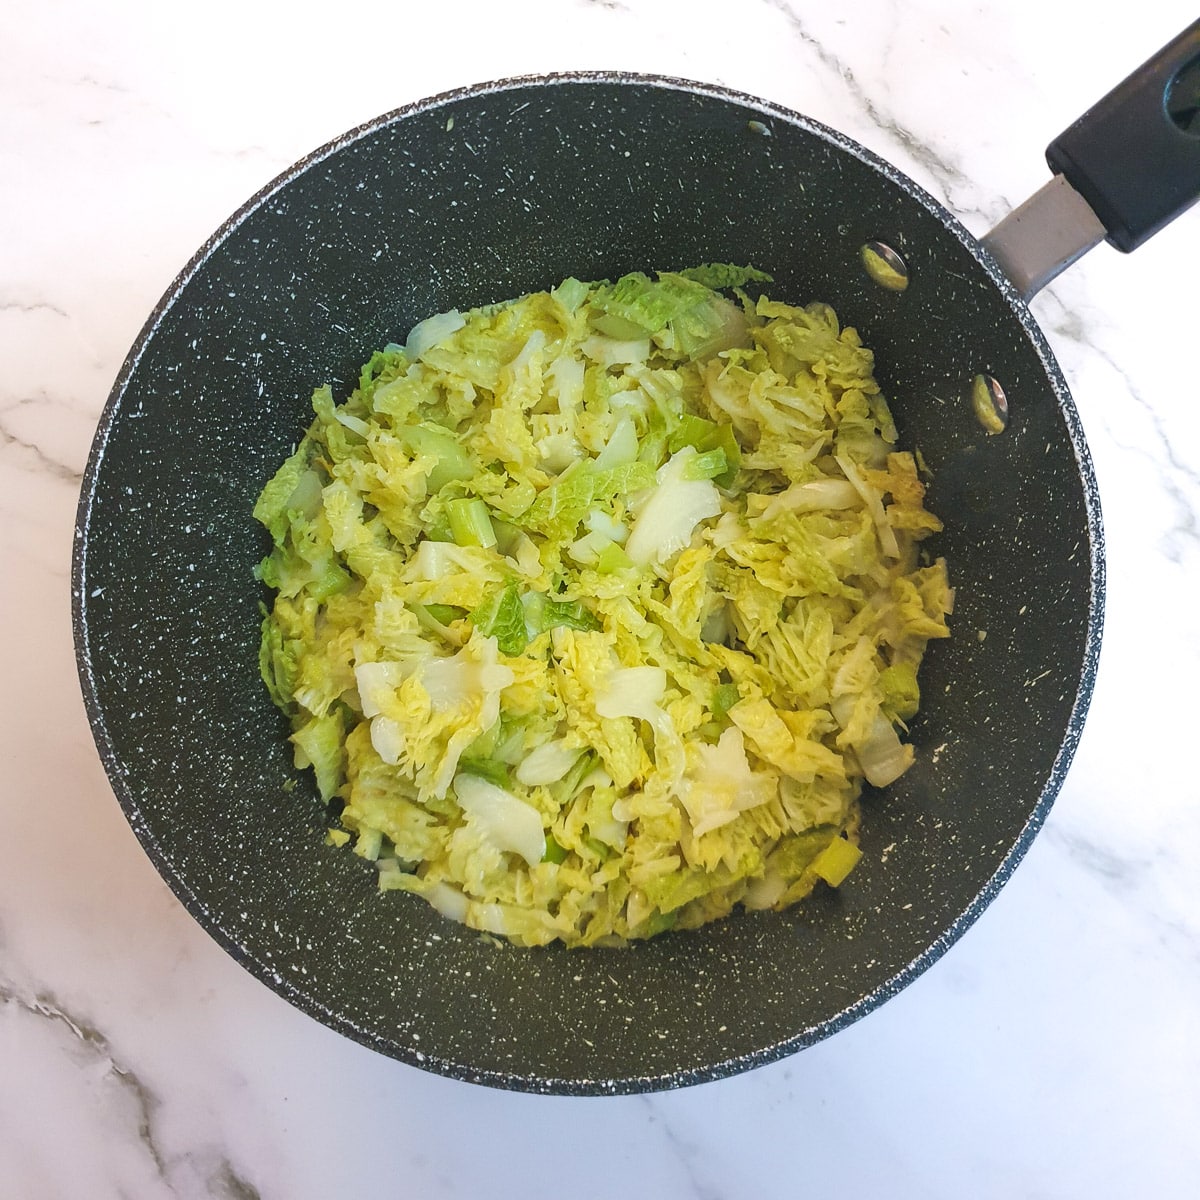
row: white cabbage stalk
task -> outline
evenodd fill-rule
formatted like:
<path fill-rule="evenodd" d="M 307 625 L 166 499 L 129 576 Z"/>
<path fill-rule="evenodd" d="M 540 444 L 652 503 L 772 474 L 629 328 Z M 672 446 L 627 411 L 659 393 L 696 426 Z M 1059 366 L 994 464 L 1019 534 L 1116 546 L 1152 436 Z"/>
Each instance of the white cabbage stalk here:
<path fill-rule="evenodd" d="M 508 364 L 506 369 L 515 377 L 527 367 L 534 356 L 546 346 L 546 336 L 544 331 L 536 328 L 529 336 L 518 355 Z"/>
<path fill-rule="evenodd" d="M 409 567 L 415 579 L 426 581 L 438 581 L 453 573 L 477 573 L 488 560 L 495 561 L 487 552 L 478 547 L 463 547 L 454 543 L 422 539 L 418 545 Z"/>
<path fill-rule="evenodd" d="M 621 416 L 632 414 L 636 414 L 647 417 L 654 407 L 653 399 L 642 387 L 616 392 L 609 400 L 608 406 L 610 415 Z"/>
<path fill-rule="evenodd" d="M 443 881 L 435 881 L 424 886 L 421 893 L 431 906 L 441 915 L 462 924 L 466 919 L 470 902 L 461 890 Z"/>
<path fill-rule="evenodd" d="M 454 777 L 453 787 L 459 804 L 480 836 L 500 850 L 519 854 L 531 867 L 540 862 L 545 852 L 545 839 L 540 815 L 533 807 L 506 790 L 478 776 L 462 773 Z"/>
<path fill-rule="evenodd" d="M 555 919 L 544 911 L 493 902 L 483 902 L 471 900 L 468 904 L 465 922 L 470 928 L 507 937 L 519 937 L 524 945 L 541 945 L 553 940 L 560 931 Z"/>
<path fill-rule="evenodd" d="M 457 310 L 450 311 L 432 316 L 420 322 L 411 329 L 406 342 L 405 351 L 409 359 L 419 359 L 428 351 L 445 340 L 465 325 L 465 317 Z"/>
<path fill-rule="evenodd" d="M 494 902 L 489 903 L 469 901 L 467 919 L 471 928 L 501 936 L 507 936 L 511 933 L 504 906 Z"/>
<path fill-rule="evenodd" d="M 871 638 L 859 637 L 852 648 L 846 655 L 835 673 L 832 685 L 833 700 L 832 711 L 839 724 L 845 727 L 854 708 L 858 696 L 876 683 L 878 672 L 875 661 L 875 647 Z"/>
<path fill-rule="evenodd" d="M 339 406 L 332 411 L 335 419 L 346 428 L 365 438 L 367 437 L 370 431 L 370 427 L 366 421 L 346 412 Z"/>
<path fill-rule="evenodd" d="M 366 662 L 357 664 L 353 671 L 364 716 L 370 719 L 370 734 L 372 745 L 382 760 L 390 765 L 396 765 L 405 749 L 406 740 L 402 727 L 393 719 L 383 714 L 388 703 L 404 680 L 416 669 L 417 662 Z"/>
<path fill-rule="evenodd" d="M 613 542 L 623 546 L 628 537 L 629 530 L 620 520 L 600 509 L 591 509 L 585 514 L 582 524 L 591 532 L 602 534 Z"/>
<path fill-rule="evenodd" d="M 660 707 L 666 688 L 666 671 L 661 667 L 644 666 L 627 668 L 619 667 L 611 670 L 595 694 L 596 713 L 603 718 L 625 717 L 644 720 L 651 725 L 655 735 L 656 748 L 660 754 L 660 765 L 674 756 L 682 764 L 682 740 L 669 715 Z"/>
<path fill-rule="evenodd" d="M 714 405 L 728 416 L 736 432 L 753 443 L 757 442 L 761 431 L 758 422 L 747 415 L 743 398 L 731 387 L 724 375 L 724 370 L 727 364 L 723 359 L 717 357 L 710 360 L 705 371 L 704 383 L 707 395 Z"/>
<path fill-rule="evenodd" d="M 613 818 L 606 818 L 593 816 L 589 817 L 589 829 L 592 835 L 600 841 L 618 850 L 624 850 L 628 834 L 628 828 L 627 823 Z"/>
<path fill-rule="evenodd" d="M 632 462 L 637 458 L 638 444 L 636 429 L 633 421 L 629 414 L 623 414 L 619 419 L 604 447 L 596 457 L 593 465 L 596 470 L 606 470 Z"/>
<path fill-rule="evenodd" d="M 898 559 L 900 554 L 898 543 L 894 532 L 887 519 L 879 492 L 870 486 L 860 474 L 852 461 L 843 455 L 835 455 L 835 461 L 863 500 L 875 524 L 881 548 L 884 554 L 893 559 Z"/>
<path fill-rule="evenodd" d="M 771 775 L 753 773 L 746 755 L 742 731 L 731 725 L 723 733 L 715 746 L 695 744 L 693 748 L 694 758 L 681 784 L 679 797 L 689 817 L 694 835 L 698 837 L 735 820 L 742 812 L 771 800 L 777 794 L 777 782 Z"/>
<path fill-rule="evenodd" d="M 559 410 L 564 414 L 574 415 L 582 403 L 585 373 L 585 366 L 582 360 L 565 354 L 559 354 L 553 361 L 546 373 L 551 392 L 557 399 Z"/>
<path fill-rule="evenodd" d="M 861 501 L 861 497 L 855 485 L 847 479 L 826 478 L 793 485 L 769 499 L 761 514 L 764 519 L 770 520 L 785 512 L 800 513 L 825 510 L 842 510 L 856 507 Z"/>
<path fill-rule="evenodd" d="M 612 811 L 613 819 L 627 823 L 637 817 L 636 801 L 639 795 L 635 793 L 628 796 L 618 798 L 613 802 Z"/>
<path fill-rule="evenodd" d="M 895 727 L 881 712 L 877 711 L 865 739 L 852 744 L 852 748 L 865 778 L 873 786 L 884 787 L 895 781 L 912 765 L 915 757 L 912 746 L 902 742 Z M 856 705 L 856 695 L 848 693 L 835 697 L 831 705 L 833 715 L 844 728 L 849 721 Z"/>
<path fill-rule="evenodd" d="M 747 530 L 735 512 L 724 512 L 708 531 L 708 539 L 716 550 L 724 549 L 747 536 Z"/>
<path fill-rule="evenodd" d="M 610 672 L 595 694 L 595 706 L 597 714 L 604 718 L 632 717 L 643 719 L 653 724 L 665 715 L 659 706 L 666 689 L 666 672 L 662 667 L 642 666 L 638 667 L 617 667 Z"/>
<path fill-rule="evenodd" d="M 779 874 L 767 873 L 749 883 L 742 902 L 747 909 L 752 910 L 770 909 L 780 900 L 787 889 L 787 883 Z"/>
<path fill-rule="evenodd" d="M 528 578 L 536 578 L 541 574 L 542 568 L 540 554 L 537 546 L 528 535 L 521 533 L 517 538 L 507 558 L 516 565 L 519 572 Z"/>
<path fill-rule="evenodd" d="M 594 565 L 598 560 L 601 553 L 610 546 L 614 544 L 613 539 L 603 532 L 599 531 L 594 531 L 584 535 L 568 546 L 566 552 L 573 561 L 582 566 Z"/>
<path fill-rule="evenodd" d="M 372 718 L 380 714 L 395 691 L 409 674 L 415 669 L 415 664 L 396 662 L 367 662 L 356 665 L 354 674 L 364 716 Z"/>
<path fill-rule="evenodd" d="M 517 781 L 529 787 L 550 784 L 562 779 L 575 764 L 583 752 L 582 748 L 568 745 L 560 739 L 546 742 L 532 749 L 516 767 L 514 773 Z"/>
<path fill-rule="evenodd" d="M 547 435 L 539 440 L 536 444 L 540 467 L 553 474 L 560 474 L 583 457 L 583 452 L 576 438 L 571 432 L 565 431 Z"/>
<path fill-rule="evenodd" d="M 618 797 L 613 801 L 609 817 L 603 817 L 594 810 L 589 810 L 588 823 L 591 834 L 602 842 L 619 850 L 624 848 L 628 833 L 628 824 L 631 818 Z M 605 769 L 597 765 L 586 774 L 578 785 L 575 795 L 581 795 L 590 789 L 609 788 L 613 786 L 613 779 Z"/>
<path fill-rule="evenodd" d="M 650 339 L 630 340 L 620 340 L 595 334 L 582 341 L 580 348 L 584 354 L 598 364 L 605 367 L 614 365 L 644 363 L 650 354 Z"/>
<path fill-rule="evenodd" d="M 386 713 L 396 691 L 409 676 L 419 671 L 421 682 L 435 711 L 442 712 L 473 703 L 479 706 L 474 719 L 481 727 L 488 728 L 499 719 L 501 691 L 512 683 L 515 677 L 510 667 L 499 663 L 496 638 L 474 639 L 451 657 L 418 659 L 406 662 L 367 662 L 356 665 L 354 675 L 364 716 L 370 719 L 372 745 L 383 761 L 396 766 L 408 742 L 403 726 Z M 432 786 L 433 794 L 444 795 L 456 770 L 463 747 L 452 738 Z"/>
<path fill-rule="evenodd" d="M 384 762 L 390 765 L 397 765 L 406 745 L 406 739 L 402 728 L 395 720 L 383 715 L 377 715 L 370 720 L 370 739 L 373 747 Z"/>
<path fill-rule="evenodd" d="M 658 483 L 641 506 L 625 547 L 627 555 L 635 563 L 643 565 L 652 562 L 661 563 L 686 546 L 700 521 L 721 513 L 721 498 L 717 487 L 709 480 L 689 480 L 682 477 L 688 461 L 696 456 L 695 447 L 686 446 L 676 453 L 657 472 Z"/>
<path fill-rule="evenodd" d="M 511 668 L 499 663 L 497 641 L 494 636 L 470 641 L 452 657 L 427 660 L 423 663 L 420 678 L 435 711 L 444 711 L 464 705 L 478 704 L 472 722 L 479 729 L 489 729 L 500 717 L 500 692 L 516 679 Z M 430 785 L 430 794 L 444 796 L 457 770 L 459 759 L 468 742 L 459 732 L 451 737 L 441 763 Z"/>
<path fill-rule="evenodd" d="M 320 476 L 310 468 L 302 473 L 284 506 L 287 511 L 300 511 L 307 518 L 312 519 L 322 507 L 323 491 Z"/>
<path fill-rule="evenodd" d="M 876 716 L 866 740 L 854 749 L 866 780 L 876 787 L 884 787 L 892 783 L 904 773 L 914 761 L 913 746 L 902 743 L 893 724 L 880 713 Z"/>
<path fill-rule="evenodd" d="M 499 692 L 514 682 L 515 677 L 511 668 L 498 662 L 497 642 L 493 636 L 478 640 L 479 657 L 475 657 L 470 643 L 453 656 L 426 660 L 421 671 L 420 680 L 435 710 L 450 709 L 480 696 L 484 698 L 482 725 L 486 728 L 491 726 L 499 716 Z"/>

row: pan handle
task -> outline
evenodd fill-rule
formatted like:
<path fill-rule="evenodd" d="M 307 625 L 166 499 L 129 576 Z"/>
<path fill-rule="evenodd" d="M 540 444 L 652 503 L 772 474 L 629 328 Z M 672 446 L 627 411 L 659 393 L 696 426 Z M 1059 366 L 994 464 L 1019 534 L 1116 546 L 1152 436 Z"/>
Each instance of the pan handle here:
<path fill-rule="evenodd" d="M 1087 250 L 1104 238 L 1122 252 L 1132 251 L 1200 198 L 1200 23 L 1194 22 L 1051 142 L 1045 156 L 1056 178 L 983 239 L 1026 300 Z"/>

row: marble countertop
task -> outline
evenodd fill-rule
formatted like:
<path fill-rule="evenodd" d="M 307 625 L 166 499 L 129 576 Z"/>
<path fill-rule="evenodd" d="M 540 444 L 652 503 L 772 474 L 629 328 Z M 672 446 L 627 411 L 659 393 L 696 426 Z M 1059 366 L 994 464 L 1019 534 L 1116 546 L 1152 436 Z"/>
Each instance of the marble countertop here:
<path fill-rule="evenodd" d="M 1084 108 L 1196 16 L 1186 0 L 1161 0 L 1120 21 L 1083 21 L 1065 0 L 970 6 L 948 0 L 865 0 L 852 6 L 783 0 L 714 4 L 685 0 L 464 0 L 445 8 L 348 0 L 336 5 L 130 0 L 10 0 L 5 12 L 0 102 L 0 724 L 0 1197 L 228 1198 L 645 1196 L 682 1200 L 814 1194 L 935 1198 L 1194 1197 L 1200 1168 L 1200 788 L 1190 761 L 1200 640 L 1192 590 L 1200 581 L 1200 378 L 1185 348 L 1195 331 L 1199 208 L 1129 258 L 1100 247 L 1033 304 L 1077 398 L 1103 496 L 1110 571 L 1105 642 L 1091 714 L 1070 775 L 1044 830 L 1002 894 L 943 960 L 881 1009 L 803 1054 L 728 1080 L 658 1095 L 605 1099 L 549 1098 L 499 1092 L 426 1074 L 351 1043 L 291 1008 L 227 957 L 176 901 L 140 849 L 107 785 L 80 701 L 70 630 L 69 568 L 75 504 L 95 423 L 123 358 L 152 306 L 196 247 L 252 192 L 322 141 L 403 102 L 479 80 L 555 69 L 620 68 L 686 76 L 756 93 L 838 127 L 916 178 L 979 235 L 1046 179 L 1043 146 Z"/>

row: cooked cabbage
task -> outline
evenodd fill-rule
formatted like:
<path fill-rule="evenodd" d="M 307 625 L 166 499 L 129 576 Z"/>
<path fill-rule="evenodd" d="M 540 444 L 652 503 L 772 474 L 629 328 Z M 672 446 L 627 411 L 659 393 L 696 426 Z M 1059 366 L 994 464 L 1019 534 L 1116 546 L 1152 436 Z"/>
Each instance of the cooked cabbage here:
<path fill-rule="evenodd" d="M 919 557 L 918 542 L 937 530 L 912 453 L 897 449 L 895 428 L 859 337 L 822 303 L 795 307 L 741 290 L 770 280 L 759 271 L 721 265 L 559 288 L 475 310 L 434 315 L 373 356 L 341 405 L 326 385 L 313 394 L 314 422 L 254 507 L 274 545 L 257 574 L 276 594 L 262 625 L 261 671 L 272 698 L 290 717 L 296 766 L 310 767 L 331 815 L 330 847 L 346 844 L 377 865 L 380 888 L 418 894 L 445 916 L 522 944 L 607 945 L 701 924 L 744 907 L 785 908 L 821 884 L 838 886 L 855 864 L 861 786 L 890 784 L 914 759 L 902 736 L 920 701 L 916 674 L 929 639 L 945 637 L 952 598 L 943 561 Z"/>

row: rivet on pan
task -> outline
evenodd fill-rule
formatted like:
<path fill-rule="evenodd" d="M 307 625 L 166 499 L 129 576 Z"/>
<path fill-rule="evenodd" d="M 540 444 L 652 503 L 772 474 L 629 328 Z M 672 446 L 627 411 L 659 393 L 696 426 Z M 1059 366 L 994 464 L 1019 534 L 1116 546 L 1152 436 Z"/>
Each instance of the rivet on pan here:
<path fill-rule="evenodd" d="M 881 287 L 894 291 L 903 291 L 908 286 L 909 274 L 905 261 L 894 249 L 885 243 L 877 240 L 870 240 L 862 246 L 860 253 L 863 266 L 870 278 Z"/>
<path fill-rule="evenodd" d="M 1002 387 L 993 377 L 977 373 L 972 382 L 971 391 L 971 403 L 978 421 L 989 435 L 999 434 L 1006 429 L 1009 417 L 1008 403 Z"/>
<path fill-rule="evenodd" d="M 765 123 L 755 120 L 751 120 L 747 122 L 747 130 L 764 137 L 772 137 L 772 130 Z"/>

